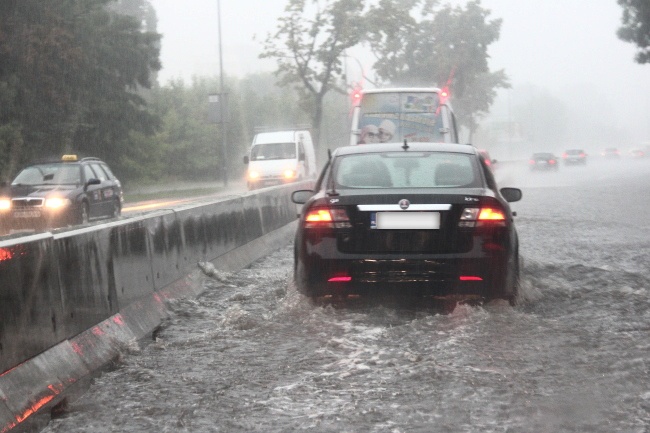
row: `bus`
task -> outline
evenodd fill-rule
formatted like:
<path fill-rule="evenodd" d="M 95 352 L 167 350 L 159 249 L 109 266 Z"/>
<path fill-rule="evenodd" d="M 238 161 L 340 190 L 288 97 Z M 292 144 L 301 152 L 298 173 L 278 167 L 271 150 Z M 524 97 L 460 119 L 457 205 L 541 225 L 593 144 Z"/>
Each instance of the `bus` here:
<path fill-rule="evenodd" d="M 455 117 L 448 100 L 447 92 L 437 88 L 417 88 L 387 88 L 363 90 L 353 94 L 352 125 L 350 140 L 350 145 L 367 144 L 385 142 L 425 142 L 458 143 L 458 136 Z"/>

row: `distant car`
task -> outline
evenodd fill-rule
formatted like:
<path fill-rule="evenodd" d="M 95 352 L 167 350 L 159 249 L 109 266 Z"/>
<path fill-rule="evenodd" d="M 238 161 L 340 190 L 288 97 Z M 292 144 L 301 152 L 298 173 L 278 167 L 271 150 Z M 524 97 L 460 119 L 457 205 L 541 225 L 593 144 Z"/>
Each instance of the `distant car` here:
<path fill-rule="evenodd" d="M 292 202 L 303 205 L 295 238 L 294 277 L 297 290 L 314 299 L 332 296 L 372 296 L 383 289 L 407 297 L 465 298 L 479 300 L 506 299 L 514 304 L 518 288 L 519 266 L 518 239 L 509 203 L 520 200 L 522 193 L 518 188 L 498 188 L 493 175 L 476 148 L 470 145 L 414 142 L 410 144 L 390 143 L 367 146 L 346 146 L 337 148 L 324 168 L 314 189 L 295 191 L 292 195 Z"/>
<path fill-rule="evenodd" d="M 542 152 L 534 153 L 530 159 L 529 162 L 530 169 L 534 171 L 541 171 L 552 170 L 557 171 L 559 168 L 558 158 L 554 154 L 550 153 Z"/>
<path fill-rule="evenodd" d="M 646 156 L 646 152 L 644 150 L 640 149 L 632 149 L 630 152 L 631 156 L 634 158 L 643 158 Z"/>
<path fill-rule="evenodd" d="M 64 155 L 61 160 L 31 164 L 22 169 L 11 183 L 0 191 L 0 223 L 5 231 L 38 230 L 63 227 L 68 225 L 83 224 L 94 219 L 115 217 L 120 215 L 123 201 L 123 193 L 121 184 L 106 163 L 96 158 L 88 158 L 78 159 L 76 155 Z"/>
<path fill-rule="evenodd" d="M 491 158 L 488 151 L 480 148 L 479 153 L 482 158 L 487 166 L 493 169 L 496 168 L 497 160 Z"/>
<path fill-rule="evenodd" d="M 603 150 L 602 155 L 604 157 L 608 159 L 616 159 L 620 158 L 620 153 L 619 149 L 615 148 L 607 148 Z"/>
<path fill-rule="evenodd" d="M 587 155 L 584 150 L 580 149 L 567 149 L 562 155 L 565 165 L 586 165 L 587 159 Z"/>

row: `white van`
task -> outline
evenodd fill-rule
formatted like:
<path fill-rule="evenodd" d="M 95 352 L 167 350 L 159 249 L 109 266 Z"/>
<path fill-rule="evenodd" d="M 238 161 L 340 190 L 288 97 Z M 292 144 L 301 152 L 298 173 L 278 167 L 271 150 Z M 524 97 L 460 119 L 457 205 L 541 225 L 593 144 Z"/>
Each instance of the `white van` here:
<path fill-rule="evenodd" d="M 247 176 L 248 190 L 269 186 L 316 178 L 316 170 L 315 153 L 310 132 L 306 130 L 284 130 L 286 131 L 262 132 L 255 135 L 249 154 L 244 157 L 244 163 L 248 165 Z"/>

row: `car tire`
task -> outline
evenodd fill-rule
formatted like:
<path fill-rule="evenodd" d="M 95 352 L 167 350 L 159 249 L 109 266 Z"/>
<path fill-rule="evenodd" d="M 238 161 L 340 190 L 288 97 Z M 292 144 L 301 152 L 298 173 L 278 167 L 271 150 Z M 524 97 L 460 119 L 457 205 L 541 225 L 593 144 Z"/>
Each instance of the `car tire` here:
<path fill-rule="evenodd" d="M 115 199 L 113 202 L 113 206 L 111 218 L 116 218 L 120 217 L 121 213 L 121 207 L 120 203 L 118 199 Z"/>
<path fill-rule="evenodd" d="M 517 305 L 518 301 L 520 284 L 520 266 L 521 260 L 517 251 L 514 256 L 513 267 L 509 276 L 509 293 L 506 298 L 509 303 L 513 307 Z"/>
<path fill-rule="evenodd" d="M 297 291 L 305 296 L 309 297 L 310 299 L 315 300 L 317 296 L 310 287 L 306 273 L 305 267 L 303 261 L 297 260 L 294 271 L 294 281 Z"/>
<path fill-rule="evenodd" d="M 506 300 L 512 306 L 517 305 L 519 285 L 519 258 L 518 253 L 515 253 L 512 259 L 509 260 L 506 266 L 508 270 L 506 277 L 493 277 L 488 287 L 490 287 L 484 299 L 487 302 L 498 300 Z"/>
<path fill-rule="evenodd" d="M 80 206 L 78 218 L 77 223 L 80 224 L 87 224 L 89 221 L 89 206 L 87 202 L 83 201 Z"/>

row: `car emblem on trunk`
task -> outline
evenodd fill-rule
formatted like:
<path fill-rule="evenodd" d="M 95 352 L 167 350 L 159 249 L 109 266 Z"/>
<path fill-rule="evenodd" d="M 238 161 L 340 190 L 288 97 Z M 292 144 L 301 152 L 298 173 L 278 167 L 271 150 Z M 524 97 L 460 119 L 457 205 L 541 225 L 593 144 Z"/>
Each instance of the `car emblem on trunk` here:
<path fill-rule="evenodd" d="M 402 210 L 405 210 L 409 208 L 410 204 L 410 203 L 407 199 L 403 199 L 399 201 L 399 205 Z"/>

